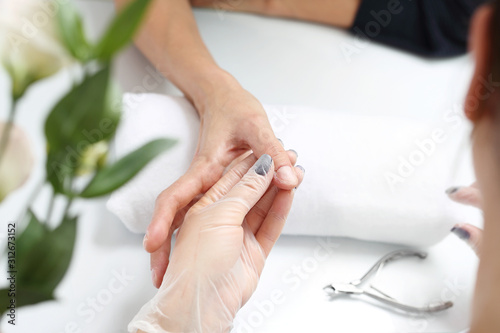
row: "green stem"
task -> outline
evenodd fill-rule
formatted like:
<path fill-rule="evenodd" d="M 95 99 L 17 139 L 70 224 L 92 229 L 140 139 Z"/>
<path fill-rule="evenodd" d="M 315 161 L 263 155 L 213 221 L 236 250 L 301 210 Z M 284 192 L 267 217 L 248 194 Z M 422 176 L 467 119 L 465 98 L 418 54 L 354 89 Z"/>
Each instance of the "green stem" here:
<path fill-rule="evenodd" d="M 63 220 L 67 218 L 68 217 L 68 213 L 73 201 L 74 197 L 69 197 L 66 204 L 63 215 Z"/>
<path fill-rule="evenodd" d="M 12 129 L 13 128 L 14 118 L 17 101 L 18 100 L 14 99 L 9 115 L 8 120 L 4 128 L 4 130 L 0 139 L 0 166 L 3 156 L 5 153 Z"/>
<path fill-rule="evenodd" d="M 45 183 L 45 181 L 41 181 L 39 184 L 38 183 L 29 197 L 26 207 L 23 209 L 20 215 L 17 220 L 20 223 L 24 218 L 28 209 L 30 209 L 31 204 L 34 202 Z"/>
<path fill-rule="evenodd" d="M 73 196 L 69 196 L 65 206 L 63 216 L 63 220 L 66 218 L 73 201 L 74 197 Z M 69 193 L 72 193 L 73 179 L 74 181 L 73 175 L 70 179 L 68 188 L 70 189 Z"/>

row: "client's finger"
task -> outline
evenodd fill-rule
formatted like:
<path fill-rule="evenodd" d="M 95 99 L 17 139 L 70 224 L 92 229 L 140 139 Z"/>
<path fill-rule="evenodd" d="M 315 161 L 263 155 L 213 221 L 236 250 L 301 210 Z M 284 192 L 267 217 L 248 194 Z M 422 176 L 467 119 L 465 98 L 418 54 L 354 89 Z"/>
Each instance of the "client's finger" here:
<path fill-rule="evenodd" d="M 267 190 L 273 178 L 273 172 L 272 172 L 274 164 L 272 158 L 268 155 L 264 153 L 236 185 L 223 197 L 218 201 L 218 205 L 214 207 L 221 210 L 221 216 L 225 215 L 229 212 L 235 213 L 235 218 L 230 221 L 236 224 L 241 224 L 244 218 L 253 206 L 257 203 Z"/>
<path fill-rule="evenodd" d="M 453 233 L 461 239 L 465 241 L 475 252 L 479 256 L 481 251 L 482 239 L 482 235 L 483 231 L 475 226 L 468 224 L 459 224 L 452 228 L 451 232 Z"/>
<path fill-rule="evenodd" d="M 250 152 L 248 152 L 235 159 L 226 170 L 226 172 L 222 178 L 204 195 L 195 209 L 206 206 L 213 203 L 218 200 L 223 196 L 237 183 L 238 183 L 251 166 L 255 163 L 256 159 L 255 155 Z M 294 165 L 296 163 L 298 155 L 295 150 L 288 150 L 287 153 L 291 163 Z"/>
<path fill-rule="evenodd" d="M 206 163 L 199 163 L 195 162 L 185 175 L 184 175 L 159 195 L 156 202 L 152 220 L 147 230 L 144 240 L 144 248 L 151 253 L 156 251 L 166 241 L 174 218 L 177 212 L 191 202 L 196 195 L 203 192 L 214 184 L 220 177 L 223 171 L 223 167 L 215 164 L 209 165 Z"/>
<path fill-rule="evenodd" d="M 247 151 L 243 153 L 232 161 L 225 169 L 223 173 L 223 177 L 225 175 L 233 168 L 244 160 L 249 156 L 253 154 L 254 153 L 250 150 Z"/>
<path fill-rule="evenodd" d="M 476 184 L 474 184 L 469 187 L 455 187 L 449 188 L 446 192 L 451 199 L 456 202 L 464 204 L 473 206 L 481 209 L 482 203 L 482 198 L 481 193 Z"/>
<path fill-rule="evenodd" d="M 261 224 L 255 236 L 261 246 L 266 257 L 268 256 L 272 248 L 278 239 L 282 231 L 292 204 L 295 190 L 279 190 L 265 219 Z M 294 168 L 299 170 L 299 186 L 302 181 L 304 176 L 304 170 L 302 167 L 298 166 Z"/>
<path fill-rule="evenodd" d="M 209 189 L 193 208 L 194 210 L 202 208 L 207 206 L 217 201 L 229 192 L 244 176 L 256 161 L 258 159 L 252 154 L 247 156 L 244 160 L 237 164 L 228 171 L 226 173 L 216 184 Z"/>
<path fill-rule="evenodd" d="M 187 212 L 194 203 L 195 199 L 194 201 L 179 211 L 176 215 L 173 222 L 166 240 L 159 249 L 152 253 L 150 257 L 150 265 L 153 285 L 157 288 L 161 287 L 160 286 L 169 263 L 169 258 L 171 251 L 171 244 L 173 232 L 181 225 Z"/>
<path fill-rule="evenodd" d="M 293 170 L 293 166 L 286 151 L 285 150 L 282 144 L 274 135 L 270 126 L 268 127 L 263 127 L 261 135 L 255 135 L 255 133 L 246 133 L 248 137 L 253 138 L 249 143 L 252 149 L 257 156 L 261 156 L 263 154 L 269 154 L 273 160 L 276 172 L 274 176 L 274 184 L 280 188 L 290 190 L 297 186 L 298 182 L 297 176 Z"/>
<path fill-rule="evenodd" d="M 265 194 L 250 211 L 246 217 L 247 226 L 248 224 L 250 230 L 255 234 L 262 222 L 265 218 L 274 201 L 275 197 L 278 192 L 279 188 L 275 185 L 271 185 Z M 292 164 L 295 165 L 297 158 L 297 153 L 293 150 L 288 150 L 287 152 L 289 157 Z M 294 170 L 298 177 L 300 182 L 303 176 L 303 168 L 299 166 Z"/>
<path fill-rule="evenodd" d="M 150 262 L 152 278 L 152 282 L 155 287 L 158 288 L 160 287 L 167 267 L 169 263 L 169 258 L 171 250 L 171 241 L 173 232 L 171 228 L 168 236 L 168 240 L 157 250 L 151 254 L 150 258 Z"/>

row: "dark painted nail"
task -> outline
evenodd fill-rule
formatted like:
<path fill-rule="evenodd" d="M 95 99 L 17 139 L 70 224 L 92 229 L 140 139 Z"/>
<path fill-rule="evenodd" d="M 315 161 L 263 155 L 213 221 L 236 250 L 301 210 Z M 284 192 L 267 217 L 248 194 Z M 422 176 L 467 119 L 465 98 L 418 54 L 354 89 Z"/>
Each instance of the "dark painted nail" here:
<path fill-rule="evenodd" d="M 298 153 L 293 149 L 291 149 L 287 150 L 293 152 L 298 158 Z"/>
<path fill-rule="evenodd" d="M 255 165 L 255 172 L 258 174 L 263 176 L 267 174 L 270 168 L 272 163 L 272 159 L 270 155 L 264 154 L 258 160 Z"/>
<path fill-rule="evenodd" d="M 462 228 L 458 227 L 453 227 L 451 230 L 451 232 L 455 234 L 458 237 L 463 240 L 467 240 L 470 239 L 470 233 L 466 230 Z"/>
<path fill-rule="evenodd" d="M 284 144 L 282 140 L 278 138 L 277 140 L 281 143 L 282 146 L 284 146 Z"/>
<path fill-rule="evenodd" d="M 447 188 L 446 193 L 447 195 L 451 195 L 457 192 L 460 188 L 461 187 L 452 187 L 448 189 Z"/>

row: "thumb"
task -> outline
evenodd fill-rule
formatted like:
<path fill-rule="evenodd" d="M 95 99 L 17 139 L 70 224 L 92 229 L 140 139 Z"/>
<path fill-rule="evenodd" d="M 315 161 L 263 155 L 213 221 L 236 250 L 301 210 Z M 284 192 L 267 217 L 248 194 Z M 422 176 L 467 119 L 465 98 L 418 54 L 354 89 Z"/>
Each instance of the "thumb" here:
<path fill-rule="evenodd" d="M 256 142 L 250 143 L 251 148 L 257 157 L 263 154 L 269 154 L 274 162 L 274 167 L 276 171 L 274 178 L 274 182 L 278 188 L 285 190 L 290 190 L 298 186 L 298 177 L 293 166 L 292 165 L 287 153 L 282 144 L 275 136 L 271 128 L 266 129 L 261 129 Z"/>
<path fill-rule="evenodd" d="M 230 221 L 230 222 L 240 226 L 244 218 L 250 210 L 261 198 L 266 192 L 272 180 L 273 160 L 268 154 L 263 154 L 257 161 L 231 190 L 224 196 L 220 199 L 215 207 L 222 210 L 220 216 L 228 216 L 228 212 L 230 211 L 235 214 L 235 218 Z"/>
<path fill-rule="evenodd" d="M 475 226 L 468 224 L 460 224 L 453 227 L 451 231 L 453 233 L 458 237 L 466 242 L 476 253 L 479 257 L 481 251 L 482 239 L 482 235 L 483 231 Z"/>

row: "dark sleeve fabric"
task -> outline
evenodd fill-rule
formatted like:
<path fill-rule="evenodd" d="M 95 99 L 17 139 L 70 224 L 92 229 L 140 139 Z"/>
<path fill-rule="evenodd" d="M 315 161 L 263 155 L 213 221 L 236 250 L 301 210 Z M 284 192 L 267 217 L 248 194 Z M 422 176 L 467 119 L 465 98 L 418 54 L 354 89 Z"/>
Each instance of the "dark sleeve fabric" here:
<path fill-rule="evenodd" d="M 449 57 L 464 54 L 467 49 L 468 32 L 472 15 L 479 6 L 489 1 L 486 0 L 362 0 L 353 25 L 350 30 L 361 38 L 366 38 L 423 56 L 430 57 Z"/>

